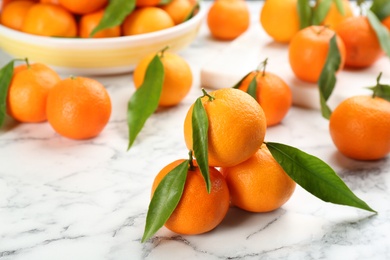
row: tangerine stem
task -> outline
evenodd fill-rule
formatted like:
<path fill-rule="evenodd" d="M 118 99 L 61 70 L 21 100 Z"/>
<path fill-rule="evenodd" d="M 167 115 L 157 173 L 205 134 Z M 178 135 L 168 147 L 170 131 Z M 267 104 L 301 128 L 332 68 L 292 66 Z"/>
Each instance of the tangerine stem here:
<path fill-rule="evenodd" d="M 23 60 L 26 62 L 27 68 L 30 68 L 30 64 L 27 57 Z"/>
<path fill-rule="evenodd" d="M 209 98 L 209 101 L 211 101 L 215 100 L 215 97 L 207 93 L 205 89 L 203 88 L 202 87 L 203 96 L 202 97 L 208 96 L 207 97 Z"/>
<path fill-rule="evenodd" d="M 262 76 L 264 77 L 265 75 L 266 67 L 268 63 L 268 56 L 266 59 L 259 64 L 256 71 L 262 71 Z"/>
<path fill-rule="evenodd" d="M 196 167 L 194 166 L 193 162 L 193 158 L 192 153 L 194 153 L 190 150 L 188 154 L 189 156 L 189 170 L 194 171 Z"/>
<path fill-rule="evenodd" d="M 382 72 L 380 72 L 376 80 L 377 82 L 377 84 L 375 88 L 374 89 L 372 97 L 375 98 L 376 96 L 377 89 L 381 87 L 380 81 L 382 74 Z"/>
<path fill-rule="evenodd" d="M 164 47 L 160 52 L 160 58 L 163 58 L 164 54 L 167 49 L 169 49 L 169 46 L 168 45 Z"/>

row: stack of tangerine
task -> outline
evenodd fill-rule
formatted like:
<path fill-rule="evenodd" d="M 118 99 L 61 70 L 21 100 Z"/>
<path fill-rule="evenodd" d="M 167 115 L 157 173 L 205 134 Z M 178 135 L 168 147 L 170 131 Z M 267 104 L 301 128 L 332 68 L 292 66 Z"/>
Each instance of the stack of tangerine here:
<path fill-rule="evenodd" d="M 109 0 L 95 0 L 93 1 L 83 0 L 7 0 L 3 1 L 2 12 L 0 15 L 0 21 L 4 26 L 27 33 L 44 36 L 67 37 L 79 37 L 86 38 L 91 37 L 91 33 L 95 27 L 99 24 L 103 16 Z M 93 35 L 94 38 L 114 37 L 147 33 L 172 27 L 185 21 L 192 11 L 196 3 L 190 0 L 174 0 L 165 5 L 159 5 L 160 0 L 136 0 L 136 9 L 128 15 L 121 25 L 102 30 Z"/>

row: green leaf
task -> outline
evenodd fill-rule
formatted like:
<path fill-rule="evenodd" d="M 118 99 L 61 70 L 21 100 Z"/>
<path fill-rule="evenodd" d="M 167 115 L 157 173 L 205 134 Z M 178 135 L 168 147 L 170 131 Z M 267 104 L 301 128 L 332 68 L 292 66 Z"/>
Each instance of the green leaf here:
<path fill-rule="evenodd" d="M 193 108 L 192 117 L 192 126 L 193 150 L 196 160 L 201 172 L 206 184 L 207 190 L 209 194 L 211 190 L 211 185 L 209 172 L 208 159 L 208 119 L 207 114 L 204 108 L 200 98 L 198 98 L 195 103 Z"/>
<path fill-rule="evenodd" d="M 155 234 L 165 223 L 169 218 L 175 209 L 179 202 L 183 193 L 189 167 L 189 161 L 185 160 L 166 175 L 161 181 L 156 189 L 150 202 L 148 210 L 146 219 L 146 223 L 144 233 L 141 242 L 143 242 L 147 240 Z"/>
<path fill-rule="evenodd" d="M 322 113 L 325 118 L 329 118 L 331 112 L 329 108 L 326 104 L 327 99 L 328 100 L 332 93 L 336 83 L 336 73 L 340 67 L 341 59 L 340 53 L 337 44 L 336 37 L 336 33 L 330 40 L 329 50 L 326 61 L 324 67 L 321 72 L 319 80 L 319 89 L 320 95 L 321 109 Z"/>
<path fill-rule="evenodd" d="M 13 74 L 14 64 L 14 59 L 7 64 L 0 70 L 0 127 L 3 125 L 6 114 L 6 106 L 8 91 L 12 78 Z"/>
<path fill-rule="evenodd" d="M 256 77 L 257 79 L 257 74 L 255 74 L 248 87 L 247 92 L 250 95 L 256 100 L 257 100 L 257 82 Z"/>
<path fill-rule="evenodd" d="M 363 201 L 356 196 L 343 181 L 334 171 L 331 167 L 317 157 L 308 154 L 296 148 L 282 144 L 266 142 L 266 144 L 272 155 L 290 177 L 303 188 L 323 201 L 341 205 L 350 206 L 377 213 Z"/>
<path fill-rule="evenodd" d="M 136 0 L 110 0 L 108 5 L 104 12 L 104 14 L 101 20 L 91 33 L 89 37 L 92 37 L 99 31 L 116 26 L 121 25 L 125 19 L 134 9 Z"/>
<path fill-rule="evenodd" d="M 333 1 L 335 4 L 337 8 L 337 9 L 342 16 L 346 15 L 345 14 L 344 6 L 343 5 L 342 0 L 333 0 Z"/>
<path fill-rule="evenodd" d="M 297 8 L 300 22 L 300 29 L 306 28 L 307 27 L 311 25 L 311 21 L 313 13 L 313 11 L 310 5 L 310 0 L 298 0 L 297 4 Z"/>
<path fill-rule="evenodd" d="M 381 71 L 376 80 L 377 81 L 377 85 L 373 87 L 367 87 L 372 90 L 373 90 L 373 97 L 380 97 L 390 102 L 390 85 L 385 85 L 380 83 L 381 75 L 382 77 L 382 73 Z"/>
<path fill-rule="evenodd" d="M 184 20 L 184 22 L 189 20 L 193 17 L 195 16 L 198 11 L 200 7 L 200 5 L 199 0 L 198 0 L 194 6 L 193 7 L 191 11 L 186 17 Z"/>
<path fill-rule="evenodd" d="M 149 64 L 146 71 L 144 78 L 143 84 L 136 91 L 130 99 L 128 104 L 127 119 L 129 131 L 129 139 L 128 150 L 131 147 L 138 134 L 143 127 L 146 121 L 155 111 L 157 109 L 162 90 L 162 88 L 164 77 L 164 68 L 162 63 L 158 55 L 156 55 Z"/>
<path fill-rule="evenodd" d="M 250 72 L 248 73 L 237 82 L 232 88 L 239 89 L 239 88 L 244 80 L 253 72 Z"/>
<path fill-rule="evenodd" d="M 371 26 L 374 30 L 380 43 L 382 49 L 384 50 L 388 57 L 390 57 L 390 34 L 388 30 L 380 21 L 372 11 L 368 10 L 367 13 L 367 17 L 369 21 Z"/>
<path fill-rule="evenodd" d="M 389 16 L 390 16 L 390 1 L 388 0 L 373 0 L 370 10 L 380 19 L 378 20 L 382 20 Z"/>
<path fill-rule="evenodd" d="M 332 3 L 332 0 L 321 0 L 314 9 L 313 14 L 313 19 L 312 24 L 315 25 L 320 25 L 325 18 L 329 11 L 330 7 Z"/>

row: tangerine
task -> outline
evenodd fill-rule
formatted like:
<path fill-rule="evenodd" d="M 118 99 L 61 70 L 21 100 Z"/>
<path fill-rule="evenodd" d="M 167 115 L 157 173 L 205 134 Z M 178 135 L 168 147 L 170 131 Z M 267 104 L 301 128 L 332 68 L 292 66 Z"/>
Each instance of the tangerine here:
<path fill-rule="evenodd" d="M 280 123 L 286 115 L 290 108 L 292 104 L 292 93 L 290 88 L 285 81 L 275 74 L 268 72 L 252 71 L 243 81 L 238 88 L 246 92 L 250 84 L 254 77 L 256 77 L 257 88 L 256 89 L 256 99 L 261 106 L 264 112 L 266 118 L 267 126 L 272 126 Z"/>
<path fill-rule="evenodd" d="M 293 38 L 290 43 L 288 51 L 289 53 L 289 63 L 295 75 L 300 79 L 304 81 L 315 83 L 317 82 L 319 78 L 326 61 L 329 50 L 330 43 L 330 39 L 335 35 L 334 31 L 324 26 L 309 26 L 299 31 Z M 336 36 L 336 41 L 341 58 L 339 70 L 343 68 L 345 60 L 346 52 L 344 44 L 340 37 Z"/>
<path fill-rule="evenodd" d="M 86 14 L 91 13 L 103 8 L 107 5 L 108 1 L 109 0 L 92 0 L 94 1 L 86 0 L 59 0 L 60 5 L 67 9 L 69 11 L 74 14 Z"/>
<path fill-rule="evenodd" d="M 376 160 L 385 157 L 390 151 L 390 102 L 382 98 L 366 96 L 354 96 L 345 100 L 338 105 L 331 115 L 329 123 L 329 128 L 331 137 L 338 150 L 347 157 L 358 160 Z"/>
<path fill-rule="evenodd" d="M 86 14 L 82 16 L 79 22 L 79 36 L 82 38 L 90 38 L 90 35 L 93 30 L 97 27 L 101 20 L 104 14 L 104 10 L 103 9 L 92 13 Z M 100 38 L 115 37 L 119 37 L 121 34 L 121 30 L 120 26 L 115 26 L 110 28 L 109 28 L 99 31 L 92 36 L 92 38 Z"/>
<path fill-rule="evenodd" d="M 267 34 L 273 38 L 277 42 L 286 43 L 290 42 L 293 37 L 300 29 L 299 17 L 298 13 L 297 4 L 297 0 L 269 0 L 265 1 L 260 13 L 260 23 Z"/>
<path fill-rule="evenodd" d="M 349 67 L 356 68 L 363 68 L 371 66 L 374 63 L 383 55 L 383 50 L 382 50 L 378 39 L 375 32 L 372 28 L 366 16 L 357 16 L 346 19 L 337 26 L 336 31 L 337 33 L 343 41 L 346 49 L 346 54 L 345 65 Z"/>
<path fill-rule="evenodd" d="M 22 26 L 21 30 L 27 33 L 44 36 L 69 37 L 73 37 L 77 36 L 77 26 L 76 21 L 72 14 L 62 7 L 58 5 L 50 4 L 37 3 L 30 8 L 27 13 Z"/>
<path fill-rule="evenodd" d="M 166 5 L 162 5 L 161 8 L 168 13 L 176 25 L 181 23 L 185 21 L 189 16 L 193 9 L 193 4 L 189 1 L 191 0 L 173 0 Z"/>
<path fill-rule="evenodd" d="M 137 9 L 128 15 L 122 25 L 122 30 L 124 35 L 133 35 L 147 33 L 161 30 L 172 27 L 174 26 L 174 22 L 167 12 L 157 7 L 145 7 Z"/>
<path fill-rule="evenodd" d="M 236 165 L 246 160 L 251 156 L 259 149 L 263 142 L 266 130 L 266 119 L 263 111 L 258 102 L 248 94 L 240 90 L 231 88 L 224 88 L 209 93 L 201 98 L 202 103 L 208 118 L 208 161 L 210 166 L 221 167 L 227 167 Z M 192 113 L 194 105 L 192 105 L 187 113 L 184 124 L 184 130 L 185 142 L 188 149 L 193 150 L 192 129 Z"/>
<path fill-rule="evenodd" d="M 50 91 L 47 100 L 47 118 L 50 124 L 56 132 L 63 136 L 74 139 L 87 139 L 97 136 L 104 128 L 108 122 L 111 112 L 111 102 L 109 94 L 101 83 L 93 79 L 81 77 L 71 77 L 63 80 L 57 83 Z"/>
<path fill-rule="evenodd" d="M 159 101 L 159 106 L 167 107 L 176 105 L 181 102 L 191 89 L 193 78 L 191 69 L 187 62 L 182 58 L 178 55 L 173 53 L 164 51 L 159 54 L 160 59 L 163 65 L 164 71 L 164 76 L 162 90 L 161 95 Z M 156 54 L 152 53 L 147 56 L 140 61 L 134 70 L 133 79 L 135 87 L 139 88 L 143 83 L 147 68 L 149 64 Z"/>
<path fill-rule="evenodd" d="M 344 20 L 349 17 L 355 16 L 354 15 L 350 2 L 348 1 L 350 0 L 342 0 L 344 15 L 340 13 L 334 1 L 332 1 L 330 8 L 327 14 L 321 24 L 329 27 L 330 29 L 335 30 L 336 27 Z"/>
<path fill-rule="evenodd" d="M 230 192 L 231 200 L 231 204 L 247 211 L 254 212 L 267 212 L 272 211 L 280 207 L 288 201 L 295 190 L 296 184 L 286 173 L 273 157 L 266 146 L 262 145 L 260 149 L 251 157 L 247 160 L 233 167 L 221 167 L 220 172 L 224 175 Z"/>
<path fill-rule="evenodd" d="M 43 64 L 39 63 L 33 63 L 35 64 L 21 65 L 17 66 L 14 70 L 14 73 L 8 90 L 7 101 L 7 110 L 9 115 L 20 122 L 30 122 L 32 123 L 45 121 L 47 119 L 46 112 L 46 103 L 49 92 L 60 79 L 59 75 L 55 71 Z"/>
<path fill-rule="evenodd" d="M 198 167 L 194 167 L 194 169 L 189 168 L 182 196 L 178 204 L 165 225 L 171 231 L 181 234 L 191 235 L 205 233 L 215 228 L 224 218 L 229 208 L 229 192 L 228 187 L 224 178 L 218 170 L 212 167 L 209 168 L 211 187 L 211 193 L 207 192 L 205 181 Z M 163 178 L 168 173 L 185 160 L 176 160 L 163 168 L 155 178 L 152 188 L 152 197 L 155 190 Z"/>
<path fill-rule="evenodd" d="M 23 0 L 19 1 L 13 1 L 6 5 L 0 14 L 0 23 L 5 26 L 11 28 L 15 30 L 21 30 L 23 23 L 23 22 L 28 11 L 28 10 L 36 3 L 32 1 Z"/>
<path fill-rule="evenodd" d="M 215 0 L 209 10 L 207 16 L 207 24 L 210 31 L 211 35 L 217 39 L 224 40 L 232 40 L 238 37 L 248 29 L 250 22 L 250 16 L 248 6 L 244 0 Z"/>

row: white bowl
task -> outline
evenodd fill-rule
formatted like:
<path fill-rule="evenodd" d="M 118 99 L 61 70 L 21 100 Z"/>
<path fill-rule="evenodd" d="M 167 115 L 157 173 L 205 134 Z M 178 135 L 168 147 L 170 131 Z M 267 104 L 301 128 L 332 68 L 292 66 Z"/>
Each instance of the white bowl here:
<path fill-rule="evenodd" d="M 32 62 L 40 62 L 50 66 L 59 72 L 76 75 L 81 75 L 114 74 L 128 72 L 132 71 L 140 59 L 149 53 L 156 52 L 169 45 L 169 50 L 174 52 L 182 49 L 188 46 L 196 37 L 206 12 L 205 8 L 201 5 L 198 13 L 186 22 L 164 30 L 139 35 L 110 38 L 89 39 L 73 38 L 59 38 L 33 35 L 17 31 L 0 25 L 0 48 L 7 53 L 16 58 L 27 58 Z"/>

